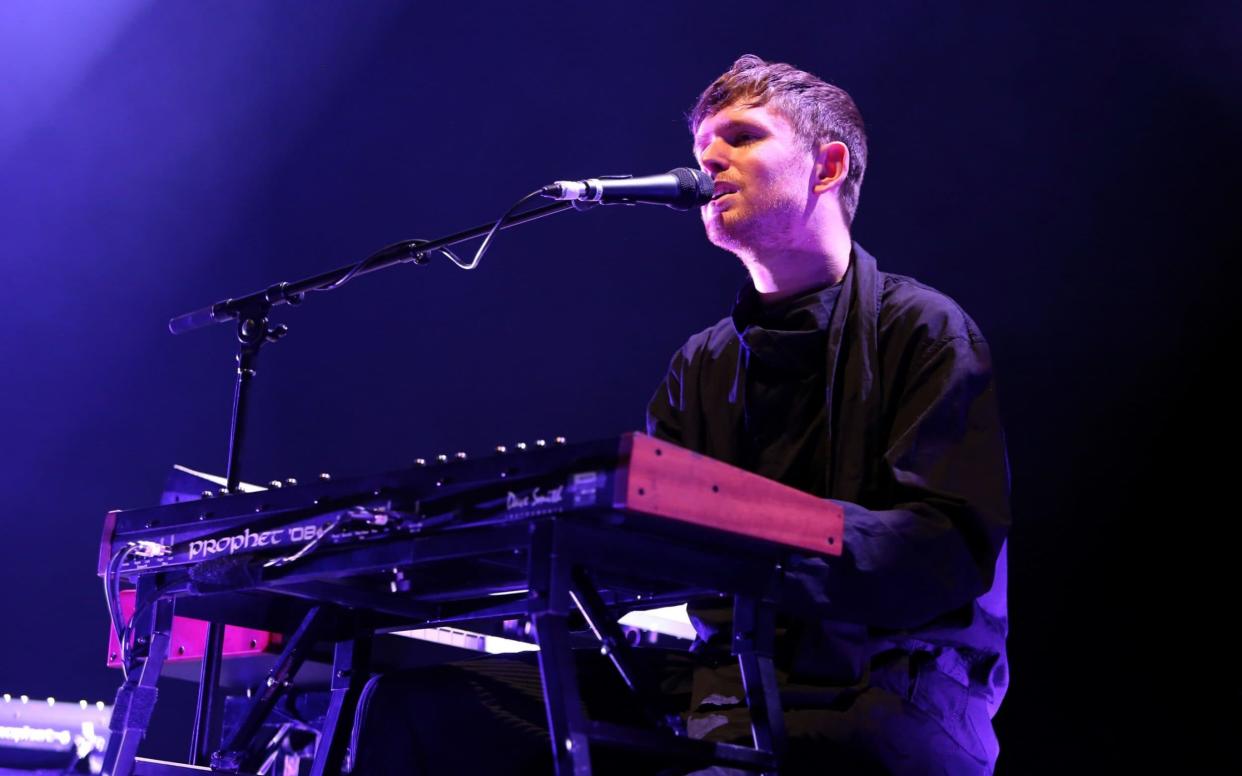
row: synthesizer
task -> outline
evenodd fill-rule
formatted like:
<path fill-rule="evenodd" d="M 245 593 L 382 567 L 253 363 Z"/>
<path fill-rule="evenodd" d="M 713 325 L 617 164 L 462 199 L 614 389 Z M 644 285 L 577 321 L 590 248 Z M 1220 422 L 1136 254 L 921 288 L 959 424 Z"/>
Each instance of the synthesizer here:
<path fill-rule="evenodd" d="M 97 570 L 131 576 L 177 568 L 195 568 L 198 579 L 224 578 L 240 569 L 236 559 L 245 558 L 249 572 L 277 571 L 310 555 L 431 535 L 457 533 L 580 513 L 609 513 L 609 523 L 619 530 L 634 522 L 659 523 L 673 531 L 698 528 L 809 553 L 840 555 L 844 519 L 840 506 L 637 432 L 613 440 L 572 445 L 552 444 L 475 459 L 459 456 L 379 475 L 316 482 L 229 495 L 204 496 L 150 508 L 110 512 L 106 517 Z"/>

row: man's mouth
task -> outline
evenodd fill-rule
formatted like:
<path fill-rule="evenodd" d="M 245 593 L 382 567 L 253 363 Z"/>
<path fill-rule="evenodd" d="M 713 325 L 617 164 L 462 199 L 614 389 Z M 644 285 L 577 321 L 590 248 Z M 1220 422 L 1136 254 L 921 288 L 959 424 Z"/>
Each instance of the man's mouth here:
<path fill-rule="evenodd" d="M 738 187 L 732 183 L 717 182 L 715 185 L 712 197 L 713 202 L 718 200 L 727 195 L 738 191 Z"/>

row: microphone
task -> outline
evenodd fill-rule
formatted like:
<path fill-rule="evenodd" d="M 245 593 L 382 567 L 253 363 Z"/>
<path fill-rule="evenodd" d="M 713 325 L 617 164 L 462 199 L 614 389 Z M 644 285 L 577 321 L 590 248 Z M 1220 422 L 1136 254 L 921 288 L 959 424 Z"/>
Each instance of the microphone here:
<path fill-rule="evenodd" d="M 540 192 L 543 196 L 553 199 L 612 204 L 662 204 L 678 210 L 686 210 L 707 204 L 712 198 L 714 186 L 712 178 L 702 171 L 681 166 L 664 174 L 641 177 L 621 176 L 594 178 L 581 181 L 557 181 L 543 188 Z"/>

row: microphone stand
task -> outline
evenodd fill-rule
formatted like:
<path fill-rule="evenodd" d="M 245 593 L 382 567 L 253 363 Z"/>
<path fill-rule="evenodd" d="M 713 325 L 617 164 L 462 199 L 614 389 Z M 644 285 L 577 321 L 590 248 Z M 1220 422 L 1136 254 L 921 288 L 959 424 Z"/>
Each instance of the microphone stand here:
<path fill-rule="evenodd" d="M 237 320 L 238 352 L 226 471 L 226 495 L 237 492 L 241 480 L 240 465 L 249 388 L 257 372 L 257 358 L 263 345 L 277 341 L 289 332 L 287 325 L 270 325 L 268 318 L 271 308 L 283 304 L 300 304 L 308 292 L 334 290 L 337 282 L 406 262 L 422 265 L 429 262 L 428 255 L 438 249 L 485 235 L 492 230 L 495 222 L 489 223 L 431 241 L 409 240 L 394 244 L 369 257 L 360 265 L 356 263 L 298 281 L 278 283 L 264 290 L 235 299 L 227 299 L 169 320 L 169 330 L 176 335 L 218 323 Z M 210 742 L 221 667 L 225 624 L 213 621 L 209 625 L 200 672 L 200 681 L 190 747 L 191 765 L 207 765 L 210 761 Z M 571 208 L 585 211 L 598 203 L 559 201 L 509 217 L 499 228 L 507 229 Z"/>
<path fill-rule="evenodd" d="M 240 483 L 240 457 L 245 428 L 246 410 L 250 383 L 257 373 L 257 359 L 261 345 L 276 341 L 287 333 L 288 329 L 285 325 L 270 326 L 267 316 L 270 306 L 266 304 L 251 303 L 238 308 L 239 318 L 237 329 L 238 349 L 226 473 L 226 494 L 237 493 Z M 209 622 L 200 670 L 198 695 L 190 746 L 190 765 L 204 765 L 210 763 L 211 749 L 211 732 L 221 670 L 225 627 L 223 623 L 213 620 Z"/>
<path fill-rule="evenodd" d="M 428 262 L 427 254 L 444 247 L 485 235 L 493 228 L 494 221 L 432 241 L 407 240 L 389 247 L 371 257 L 363 268 L 356 271 L 356 263 L 298 281 L 278 283 L 264 290 L 236 299 L 227 299 L 201 309 L 180 315 L 169 321 L 170 333 L 178 334 L 215 324 L 238 319 L 243 313 L 259 306 L 271 307 L 283 304 L 297 304 L 303 301 L 307 292 L 329 290 L 331 285 L 350 275 L 359 276 L 400 263 L 411 262 L 421 265 Z M 568 209 L 587 210 L 599 204 L 592 202 L 558 201 L 510 217 L 499 229 L 504 230 Z"/>

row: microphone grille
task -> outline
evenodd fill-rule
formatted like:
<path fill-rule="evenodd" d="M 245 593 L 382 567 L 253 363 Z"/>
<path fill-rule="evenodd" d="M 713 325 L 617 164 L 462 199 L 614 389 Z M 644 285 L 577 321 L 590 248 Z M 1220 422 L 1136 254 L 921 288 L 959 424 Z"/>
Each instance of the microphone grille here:
<path fill-rule="evenodd" d="M 683 167 L 672 169 L 669 174 L 673 175 L 678 181 L 678 197 L 676 202 L 668 203 L 670 207 L 681 210 L 685 210 L 706 204 L 711 200 L 714 189 L 714 184 L 710 176 L 699 170 Z"/>

